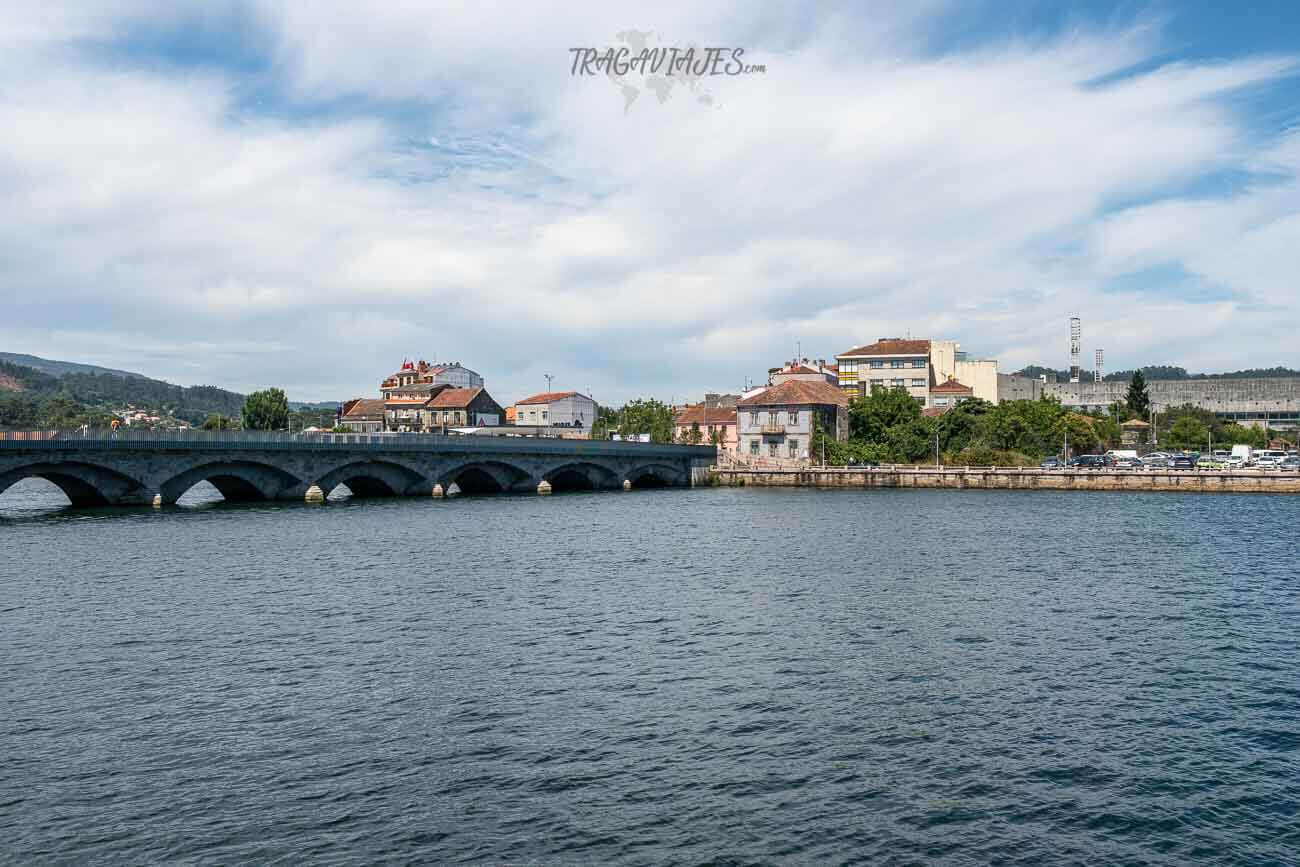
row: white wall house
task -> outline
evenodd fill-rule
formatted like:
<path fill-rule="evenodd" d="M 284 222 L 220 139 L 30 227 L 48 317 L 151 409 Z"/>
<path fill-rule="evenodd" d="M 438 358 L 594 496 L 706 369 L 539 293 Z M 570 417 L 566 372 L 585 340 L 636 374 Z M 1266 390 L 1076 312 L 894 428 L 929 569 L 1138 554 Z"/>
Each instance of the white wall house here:
<path fill-rule="evenodd" d="M 596 402 L 588 396 L 573 391 L 540 393 L 518 401 L 515 406 L 514 425 L 533 426 L 566 427 L 590 430 L 596 415 Z"/>

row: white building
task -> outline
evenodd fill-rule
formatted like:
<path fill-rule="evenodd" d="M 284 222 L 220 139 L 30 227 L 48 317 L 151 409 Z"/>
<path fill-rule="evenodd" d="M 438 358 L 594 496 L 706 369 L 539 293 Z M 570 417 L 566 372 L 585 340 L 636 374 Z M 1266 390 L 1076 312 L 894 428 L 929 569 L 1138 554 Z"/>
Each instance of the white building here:
<path fill-rule="evenodd" d="M 576 392 L 544 392 L 516 402 L 513 424 L 521 426 L 560 427 L 576 428 L 589 431 L 595 419 L 597 408 L 594 399 Z"/>
<path fill-rule="evenodd" d="M 831 440 L 845 440 L 848 434 L 848 412 L 849 396 L 837 386 L 825 381 L 789 380 L 737 401 L 738 454 L 742 458 L 774 458 L 790 460 L 807 460 L 818 451 L 814 435 L 818 426 Z"/>

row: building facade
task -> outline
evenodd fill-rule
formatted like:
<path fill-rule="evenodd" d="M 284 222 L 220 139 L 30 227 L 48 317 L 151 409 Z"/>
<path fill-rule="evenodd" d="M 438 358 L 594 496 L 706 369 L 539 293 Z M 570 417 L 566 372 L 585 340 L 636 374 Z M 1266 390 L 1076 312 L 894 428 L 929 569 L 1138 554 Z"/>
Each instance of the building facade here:
<path fill-rule="evenodd" d="M 506 411 L 486 392 L 481 375 L 457 363 L 431 365 L 426 361 L 412 362 L 407 360 L 398 371 L 385 378 L 380 385 L 380 399 L 351 399 L 342 406 L 339 425 L 360 433 L 397 432 L 444 432 L 452 427 L 501 426 Z"/>
<path fill-rule="evenodd" d="M 405 360 L 400 369 L 383 380 L 380 387 L 381 394 L 386 399 L 412 393 L 427 393 L 432 386 L 448 386 L 456 388 L 481 388 L 486 385 L 482 376 L 457 362 L 432 364 L 423 360 L 414 362 Z"/>
<path fill-rule="evenodd" d="M 898 338 L 882 338 L 874 343 L 854 348 L 836 356 L 836 372 L 839 384 L 850 397 L 866 396 L 874 388 L 903 388 L 924 408 L 933 408 L 932 389 L 954 379 L 970 388 L 970 396 L 996 404 L 999 400 L 999 384 L 996 359 L 969 359 L 957 342 L 946 340 L 918 340 Z"/>
<path fill-rule="evenodd" d="M 827 382 L 792 380 L 773 386 L 741 399 L 737 406 L 737 447 L 740 458 L 766 458 L 807 461 L 816 453 L 815 432 L 818 427 L 829 437 L 844 441 L 848 435 L 848 405 L 851 399 L 842 389 Z"/>
<path fill-rule="evenodd" d="M 932 379 L 930 356 L 932 341 L 895 338 L 882 338 L 874 343 L 853 348 L 836 356 L 839 387 L 851 398 L 867 396 L 873 388 L 903 388 L 923 407 L 928 406 L 929 389 Z"/>
<path fill-rule="evenodd" d="M 735 453 L 739 442 L 737 430 L 737 410 L 734 406 L 730 407 L 710 406 L 706 403 L 681 408 L 674 416 L 674 435 L 677 442 L 691 443 L 698 430 L 700 444 L 716 444 L 720 452 Z"/>
<path fill-rule="evenodd" d="M 514 424 L 521 426 L 574 428 L 588 432 L 595 420 L 597 408 L 595 401 L 590 397 L 573 391 L 540 393 L 516 402 Z"/>

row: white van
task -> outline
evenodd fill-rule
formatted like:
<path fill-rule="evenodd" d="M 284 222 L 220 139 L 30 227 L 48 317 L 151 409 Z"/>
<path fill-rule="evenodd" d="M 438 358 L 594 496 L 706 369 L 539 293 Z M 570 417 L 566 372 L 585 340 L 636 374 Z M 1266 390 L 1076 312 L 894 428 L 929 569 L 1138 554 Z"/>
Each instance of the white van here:
<path fill-rule="evenodd" d="M 1255 461 L 1256 465 L 1262 468 L 1276 468 L 1286 456 L 1285 450 L 1267 449 L 1263 449 L 1255 452 Z"/>
<path fill-rule="evenodd" d="M 1234 445 L 1228 462 L 1231 467 L 1243 467 L 1252 465 L 1254 461 L 1253 448 L 1249 445 Z"/>

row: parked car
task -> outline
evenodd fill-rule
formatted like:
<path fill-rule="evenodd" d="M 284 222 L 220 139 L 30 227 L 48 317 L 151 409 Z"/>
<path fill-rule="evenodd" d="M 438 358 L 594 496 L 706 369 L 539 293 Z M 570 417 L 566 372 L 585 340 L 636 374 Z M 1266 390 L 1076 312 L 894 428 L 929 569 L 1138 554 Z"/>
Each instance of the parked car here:
<path fill-rule="evenodd" d="M 1186 454 L 1179 454 L 1168 457 L 1167 466 L 1170 469 L 1180 470 L 1185 469 L 1190 470 L 1195 468 L 1196 462 L 1192 455 Z"/>
<path fill-rule="evenodd" d="M 1228 465 L 1227 460 L 1219 457 L 1209 455 L 1205 455 L 1196 460 L 1196 469 L 1215 470 L 1227 469 Z"/>
<path fill-rule="evenodd" d="M 1057 469 L 1063 466 L 1061 459 L 1056 456 L 1052 456 L 1043 460 L 1040 464 L 1040 468 L 1051 469 Z"/>
<path fill-rule="evenodd" d="M 1121 468 L 1137 469 L 1141 469 L 1144 465 L 1141 459 L 1135 456 L 1116 457 L 1114 466 Z"/>
<path fill-rule="evenodd" d="M 1145 467 L 1152 468 L 1162 468 L 1167 466 L 1168 454 L 1161 452 L 1153 452 L 1141 458 L 1142 463 Z"/>
<path fill-rule="evenodd" d="M 1105 469 L 1114 465 L 1114 460 L 1106 455 L 1081 455 L 1071 459 L 1068 463 L 1068 466 L 1078 469 Z"/>
<path fill-rule="evenodd" d="M 1282 450 L 1256 450 L 1255 457 L 1255 464 L 1262 469 L 1274 469 L 1286 456 L 1286 452 Z"/>
<path fill-rule="evenodd" d="M 1282 471 L 1295 472 L 1300 472 L 1300 456 L 1293 455 L 1289 455 L 1278 464 L 1278 469 Z"/>

